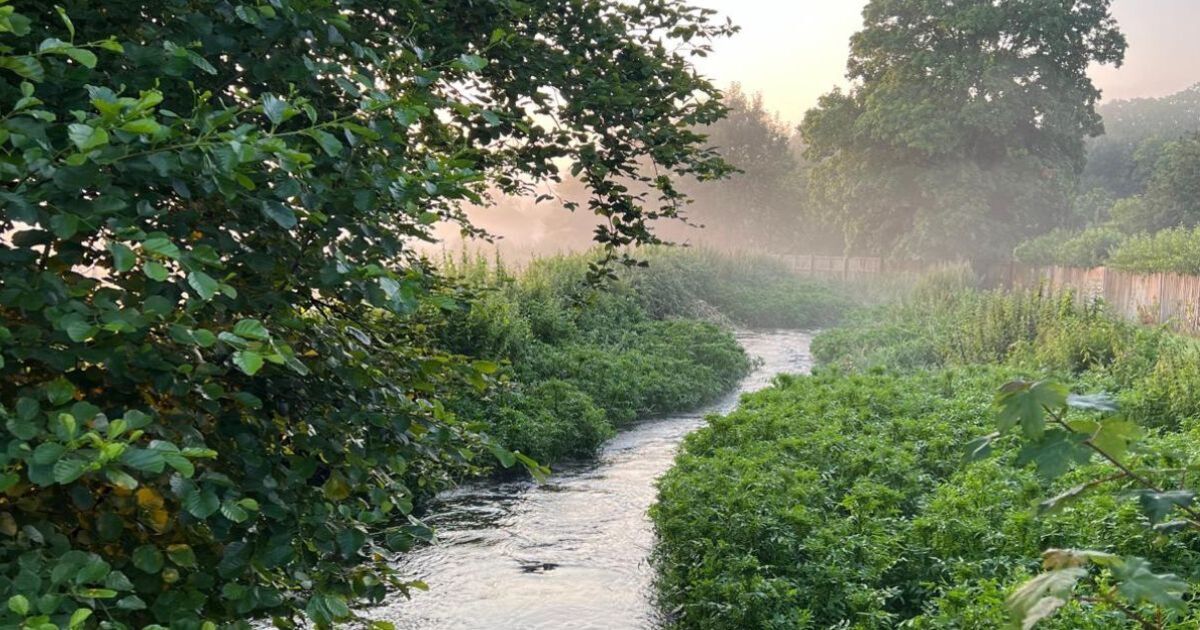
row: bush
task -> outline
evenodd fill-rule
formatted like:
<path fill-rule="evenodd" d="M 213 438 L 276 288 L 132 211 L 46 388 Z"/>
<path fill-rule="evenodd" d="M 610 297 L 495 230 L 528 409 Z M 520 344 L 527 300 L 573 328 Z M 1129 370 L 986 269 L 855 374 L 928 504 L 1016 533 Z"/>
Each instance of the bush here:
<path fill-rule="evenodd" d="M 717 92 L 689 63 L 709 40 L 733 31 L 687 5 L 599 0 L 563 10 L 561 2 L 244 2 L 109 0 L 102 2 L 0 2 L 0 398 L 0 627 L 206 628 L 273 620 L 279 625 L 322 627 L 359 620 L 354 603 L 381 600 L 407 588 L 396 558 L 431 533 L 412 515 L 421 498 L 480 468 L 487 446 L 500 462 L 520 461 L 445 409 L 460 390 L 488 386 L 494 365 L 448 352 L 431 333 L 443 311 L 457 309 L 459 292 L 438 282 L 412 245 L 431 238 L 439 221 L 473 232 L 460 206 L 483 201 L 490 190 L 528 194 L 527 184 L 572 169 L 604 226 L 597 237 L 611 246 L 654 241 L 647 218 L 675 214 L 677 177 L 718 178 L 731 170 L 691 128 L 716 122 L 724 111 Z M 647 203 L 631 181 L 653 183 L 671 194 Z M 546 134 L 540 122 L 553 116 L 563 133 Z M 570 103 L 538 97 L 547 90 L 570 95 Z M 585 77 L 577 60 L 591 55 Z"/>
<path fill-rule="evenodd" d="M 584 458 L 593 455 L 597 447 L 613 435 L 613 428 L 604 411 L 594 404 L 593 398 L 569 382 L 558 380 L 546 380 L 502 398 L 495 409 L 490 410 L 492 429 L 503 444 L 511 445 L 540 462 L 554 462 L 569 458 Z"/>
<path fill-rule="evenodd" d="M 1103 492 L 1085 495 L 1057 514 L 1036 517 L 1028 506 L 1111 470 L 1099 462 L 1075 470 L 1055 482 L 1046 482 L 1028 467 L 1014 465 L 1019 449 L 1012 443 L 997 444 L 999 457 L 969 465 L 963 463 L 965 441 L 993 430 L 995 388 L 1016 373 L 1012 367 L 981 366 L 899 374 L 878 372 L 853 374 L 824 369 L 809 377 L 781 377 L 773 388 L 745 397 L 740 408 L 688 437 L 675 466 L 660 482 L 659 503 L 650 511 L 660 540 L 655 557 L 663 608 L 675 611 L 674 628 L 932 628 L 1003 627 L 1011 622 L 1005 598 L 1037 570 L 1037 558 L 1047 548 L 1100 548 L 1119 555 L 1136 555 L 1194 581 L 1200 580 L 1200 537 L 1187 533 L 1164 538 L 1148 526 L 1136 502 Z M 1037 626 L 1053 629 L 1126 627 L 1123 615 L 1111 606 L 1071 604 L 1055 618 Z M 1192 435 L 1151 439 L 1151 449 L 1175 453 L 1179 461 L 1195 461 L 1200 454 Z M 1191 616 L 1172 627 L 1186 627 L 1200 618 Z"/>
<path fill-rule="evenodd" d="M 509 382 L 508 390 L 500 393 L 461 394 L 450 406 L 462 417 L 482 420 L 503 445 L 546 463 L 591 455 L 615 429 L 642 417 L 692 409 L 732 389 L 750 368 L 748 359 L 731 334 L 715 324 L 679 318 L 683 313 L 650 312 L 626 279 L 599 288 L 588 282 L 590 255 L 574 255 L 535 259 L 524 272 L 510 276 L 501 264 L 481 260 L 443 261 L 444 271 L 472 290 L 466 308 L 450 314 L 437 329 L 441 344 L 462 353 L 504 362 L 499 378 Z M 654 271 L 666 282 L 686 282 L 685 268 L 668 266 Z M 576 414 L 572 419 L 556 416 L 558 412 Z M 540 406 L 555 401 L 554 412 Z"/>
<path fill-rule="evenodd" d="M 1060 229 L 1018 245 L 1014 252 L 1014 256 L 1017 261 L 1027 264 L 1041 266 L 1059 266 L 1089 268 L 1103 266 L 1107 263 L 1113 251 L 1124 241 L 1125 237 L 1120 231 L 1111 227 L 1102 226 L 1088 229 L 1074 234 Z"/>
<path fill-rule="evenodd" d="M 1138 273 L 1152 273 L 1165 272 L 1189 275 L 1200 275 L 1200 228 L 1191 229 L 1181 227 L 1150 234 L 1142 234 L 1130 237 L 1113 252 L 1110 263 L 1111 268 Z"/>

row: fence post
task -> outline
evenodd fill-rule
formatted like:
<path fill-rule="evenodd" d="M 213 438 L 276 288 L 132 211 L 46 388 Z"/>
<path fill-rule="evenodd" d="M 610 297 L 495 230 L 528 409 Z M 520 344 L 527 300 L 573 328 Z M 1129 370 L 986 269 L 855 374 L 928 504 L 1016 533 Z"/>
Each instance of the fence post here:
<path fill-rule="evenodd" d="M 1165 323 L 1168 319 L 1167 315 L 1168 311 L 1167 305 L 1165 297 L 1166 276 L 1166 272 L 1159 272 L 1159 289 L 1158 293 L 1159 311 L 1158 321 L 1156 323 L 1161 324 Z"/>

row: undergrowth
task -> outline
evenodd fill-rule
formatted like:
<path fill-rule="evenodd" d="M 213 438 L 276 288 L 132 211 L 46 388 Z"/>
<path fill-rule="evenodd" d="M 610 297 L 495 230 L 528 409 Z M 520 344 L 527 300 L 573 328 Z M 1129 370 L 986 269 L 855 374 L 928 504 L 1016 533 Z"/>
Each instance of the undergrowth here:
<path fill-rule="evenodd" d="M 820 334 L 812 346 L 820 365 L 812 376 L 781 376 L 771 388 L 744 398 L 740 408 L 689 437 L 674 467 L 660 482 L 659 502 L 651 511 L 660 540 L 656 553 L 661 604 L 678 628 L 1001 628 L 1012 624 L 1006 598 L 1039 571 L 1039 555 L 1048 548 L 1086 548 L 1147 559 L 1156 570 L 1173 572 L 1191 584 L 1200 583 L 1200 538 L 1188 532 L 1166 535 L 1151 528 L 1137 502 L 1119 491 L 1086 493 L 1060 512 L 1038 516 L 1037 502 L 1112 471 L 1097 459 L 1057 477 L 1040 475 L 1029 452 L 1014 441 L 998 441 L 994 458 L 968 464 L 966 443 L 994 430 L 996 388 L 1013 378 L 1055 376 L 1079 392 L 1114 391 L 1125 416 L 1140 423 L 1147 436 L 1132 460 L 1138 468 L 1175 469 L 1200 460 L 1200 355 L 1193 340 L 1115 320 L 1099 303 L 1083 304 L 1070 295 L 1036 292 L 1005 294 L 974 290 L 967 276 L 931 278 L 901 302 L 859 313 L 842 327 Z M 1109 603 L 1073 600 L 1037 628 L 1062 629 L 1134 628 L 1127 614 Z M 1200 620 L 1194 612 L 1166 614 L 1143 603 L 1139 614 L 1164 628 L 1195 628 Z"/>

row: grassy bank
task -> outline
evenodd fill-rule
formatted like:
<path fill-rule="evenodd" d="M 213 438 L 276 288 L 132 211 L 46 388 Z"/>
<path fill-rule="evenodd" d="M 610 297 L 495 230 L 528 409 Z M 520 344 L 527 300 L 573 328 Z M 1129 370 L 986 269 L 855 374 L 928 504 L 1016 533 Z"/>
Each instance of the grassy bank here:
<path fill-rule="evenodd" d="M 821 334 L 812 347 L 822 365 L 812 376 L 779 378 L 774 387 L 746 398 L 739 409 L 689 437 L 674 469 L 661 481 L 659 502 L 652 513 L 661 540 L 657 552 L 662 602 L 680 628 L 1000 628 L 1014 622 L 1007 598 L 1039 571 L 1039 556 L 1049 548 L 1083 548 L 1147 560 L 1154 573 L 1173 572 L 1192 585 L 1200 582 L 1200 540 L 1193 529 L 1172 533 L 1139 504 L 1128 496 L 1138 488 L 1127 478 L 1086 486 L 1068 507 L 1039 515 L 1036 505 L 1064 491 L 1109 476 L 1115 469 L 1097 456 L 1064 463 L 1050 450 L 1007 434 L 994 442 L 995 453 L 971 464 L 965 459 L 971 441 L 997 428 L 996 390 L 1014 378 L 1054 376 L 1078 392 L 1114 391 L 1127 418 L 1138 422 L 1125 462 L 1165 488 L 1187 493 L 1179 470 L 1200 459 L 1200 383 L 1193 341 L 1115 321 L 1099 305 L 1079 306 L 1068 297 L 982 293 L 969 289 L 963 279 L 942 278 L 918 288 L 906 301 L 863 313 L 843 327 Z M 1077 588 L 1081 593 L 1105 593 L 1158 628 L 1191 628 L 1200 620 L 1175 593 L 1158 590 L 1159 603 L 1127 595 L 1124 565 L 1090 571 Z M 1062 608 L 1038 628 L 1123 628 L 1139 626 L 1113 602 L 1082 602 L 1064 594 Z M 1092 411 L 1073 411 L 1075 422 L 1124 422 Z"/>
<path fill-rule="evenodd" d="M 800 279 L 769 259 L 735 258 L 704 250 L 651 249 L 641 253 L 650 266 L 622 271 L 616 281 L 599 287 L 587 281 L 588 263 L 594 258 L 585 254 L 538 259 L 519 272 L 508 271 L 502 263 L 476 258 L 447 260 L 443 267 L 467 292 L 466 307 L 455 312 L 438 330 L 442 343 L 453 351 L 496 363 L 501 386 L 484 392 L 462 392 L 449 405 L 460 416 L 481 420 L 502 443 L 543 463 L 588 456 L 618 428 L 638 418 L 694 408 L 712 400 L 732 388 L 747 372 L 751 364 L 730 331 L 731 326 L 811 327 L 830 323 L 849 301 L 829 286 Z"/>

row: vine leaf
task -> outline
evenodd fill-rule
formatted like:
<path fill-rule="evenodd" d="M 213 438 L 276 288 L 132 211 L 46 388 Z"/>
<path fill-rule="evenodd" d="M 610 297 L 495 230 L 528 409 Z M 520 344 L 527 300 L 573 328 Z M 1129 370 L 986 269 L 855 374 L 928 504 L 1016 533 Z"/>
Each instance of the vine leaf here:
<path fill-rule="evenodd" d="M 1120 418 L 1111 418 L 1100 423 L 1099 430 L 1089 439 L 1090 443 L 1107 454 L 1114 459 L 1121 459 L 1128 451 L 1130 445 L 1144 437 L 1144 430 L 1134 422 Z"/>
<path fill-rule="evenodd" d="M 996 403 L 1000 408 L 998 428 L 1001 433 L 1006 432 L 1019 424 L 1025 437 L 1032 439 L 1041 438 L 1044 434 L 1047 409 L 1060 409 L 1067 405 L 1068 389 L 1061 384 L 1050 381 L 1029 382 L 1025 381 L 1013 381 L 1003 386 L 996 398 Z"/>
<path fill-rule="evenodd" d="M 1090 459 L 1093 452 L 1083 444 L 1089 438 L 1081 434 L 1055 429 L 1045 433 L 1041 440 L 1025 444 L 1018 453 L 1016 465 L 1022 467 L 1032 463 L 1036 465 L 1039 476 L 1048 481 L 1056 479 L 1070 470 L 1073 464 L 1086 464 Z"/>
<path fill-rule="evenodd" d="M 1078 581 L 1087 575 L 1088 571 L 1083 567 L 1074 566 L 1045 572 L 1028 581 L 1010 595 L 1006 603 L 1015 620 L 1023 630 L 1029 630 L 1039 621 L 1048 617 L 1069 600 Z"/>
<path fill-rule="evenodd" d="M 1185 610 L 1187 606 L 1181 595 L 1189 590 L 1189 584 L 1173 574 L 1154 574 L 1149 562 L 1139 557 L 1130 557 L 1111 568 L 1113 575 L 1121 582 L 1118 587 L 1118 592 L 1124 597 L 1136 603 L 1146 602 L 1164 608 L 1175 610 Z"/>
<path fill-rule="evenodd" d="M 1191 506 L 1196 496 L 1194 492 L 1187 490 L 1174 490 L 1162 492 L 1157 492 L 1150 490 L 1142 490 L 1132 493 L 1138 500 L 1143 511 L 1149 519 L 1152 525 L 1156 525 L 1161 522 L 1176 508 L 1186 508 Z"/>

